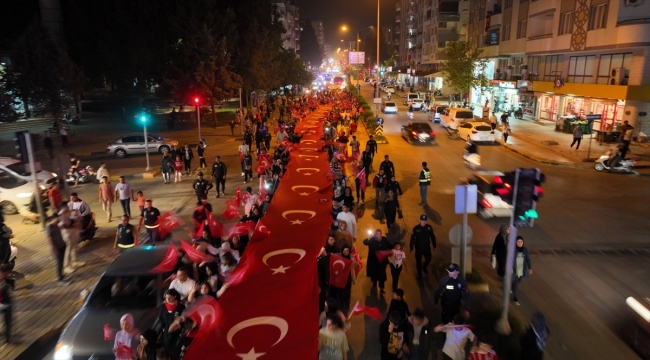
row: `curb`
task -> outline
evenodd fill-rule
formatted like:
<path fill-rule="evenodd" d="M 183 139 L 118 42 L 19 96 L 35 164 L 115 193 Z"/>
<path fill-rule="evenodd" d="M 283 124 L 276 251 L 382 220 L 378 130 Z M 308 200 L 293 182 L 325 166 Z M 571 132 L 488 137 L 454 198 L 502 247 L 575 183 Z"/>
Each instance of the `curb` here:
<path fill-rule="evenodd" d="M 527 154 L 525 154 L 511 147 L 506 145 L 505 148 L 526 158 L 533 161 L 545 164 L 556 166 L 561 166 L 573 168 L 582 168 L 582 167 L 575 165 L 577 164 L 569 163 L 564 163 L 536 158 L 531 156 Z"/>

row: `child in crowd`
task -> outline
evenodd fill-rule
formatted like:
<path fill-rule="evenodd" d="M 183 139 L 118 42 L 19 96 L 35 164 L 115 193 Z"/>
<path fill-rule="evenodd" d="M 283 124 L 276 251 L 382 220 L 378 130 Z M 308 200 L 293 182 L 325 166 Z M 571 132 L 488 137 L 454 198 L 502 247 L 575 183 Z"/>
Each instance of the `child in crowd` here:
<path fill-rule="evenodd" d="M 144 209 L 145 203 L 145 198 L 142 191 L 138 191 L 136 194 L 136 199 L 135 199 L 139 208 L 140 213 L 142 213 Z"/>
<path fill-rule="evenodd" d="M 389 258 L 390 269 L 392 278 L 393 293 L 398 289 L 399 278 L 403 268 L 405 265 L 404 258 L 405 260 L 405 254 L 400 243 L 396 243 Z"/>
<path fill-rule="evenodd" d="M 453 324 L 440 324 L 434 328 L 434 332 L 446 332 L 446 339 L 442 349 L 445 359 L 458 360 L 466 360 L 465 351 L 465 346 L 468 339 L 473 342 L 476 340 L 475 336 L 469 328 L 465 326 L 465 318 L 461 315 L 456 315 L 453 320 Z"/>
<path fill-rule="evenodd" d="M 403 298 L 404 294 L 404 290 L 397 288 L 393 293 L 391 302 L 389 306 L 388 313 L 390 313 L 393 311 L 397 311 L 404 320 L 411 315 L 408 305 Z"/>

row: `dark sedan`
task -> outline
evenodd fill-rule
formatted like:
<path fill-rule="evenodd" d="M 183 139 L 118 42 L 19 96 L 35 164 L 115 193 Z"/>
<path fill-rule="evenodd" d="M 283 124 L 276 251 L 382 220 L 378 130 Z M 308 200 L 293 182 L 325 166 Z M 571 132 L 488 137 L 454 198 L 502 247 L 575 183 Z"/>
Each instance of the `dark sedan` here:
<path fill-rule="evenodd" d="M 410 143 L 415 144 L 435 144 L 435 139 L 436 133 L 432 129 L 428 123 L 424 122 L 414 122 L 403 126 L 401 132 L 402 137 Z"/>
<path fill-rule="evenodd" d="M 163 260 L 167 251 L 167 246 L 154 247 L 150 245 L 129 249 L 116 258 L 101 277 L 86 300 L 83 306 L 68 324 L 60 337 L 55 350 L 54 359 L 59 360 L 87 359 L 91 358 L 104 359 L 114 359 L 113 348 L 113 340 L 105 340 L 105 325 L 117 332 L 120 328 L 120 319 L 124 314 L 129 313 L 133 315 L 136 327 L 142 330 L 151 328 L 157 319 L 158 309 L 163 299 L 163 277 L 170 274 L 156 274 L 149 271 Z"/>

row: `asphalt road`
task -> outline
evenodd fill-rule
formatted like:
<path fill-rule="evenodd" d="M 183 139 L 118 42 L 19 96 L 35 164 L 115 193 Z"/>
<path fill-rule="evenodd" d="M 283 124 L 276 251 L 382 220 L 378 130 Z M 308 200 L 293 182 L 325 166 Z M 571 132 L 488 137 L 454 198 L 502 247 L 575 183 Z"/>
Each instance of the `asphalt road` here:
<path fill-rule="evenodd" d="M 545 195 L 538 204 L 539 217 L 534 228 L 519 229 L 533 255 L 534 273 L 530 281 L 521 286 L 520 306 L 514 310 L 528 318 L 534 310 L 541 310 L 548 318 L 552 333 L 546 353 L 550 359 L 590 359 L 601 358 L 634 359 L 639 358 L 623 341 L 625 327 L 630 328 L 630 319 L 625 300 L 628 296 L 648 296 L 650 292 L 650 251 L 650 182 L 648 177 L 601 173 L 591 170 L 541 164 L 514 153 L 499 145 L 479 146 L 483 170 L 511 171 L 518 167 L 539 168 L 546 174 Z M 473 172 L 463 165 L 462 158 L 465 142 L 448 138 L 438 124 L 431 126 L 437 133 L 437 145 L 429 146 L 409 145 L 399 134 L 402 125 L 407 124 L 406 109 L 398 95 L 392 95 L 398 106 L 398 114 L 381 114 L 385 121 L 384 132 L 390 143 L 379 147 L 379 160 L 375 160 L 376 167 L 386 153 L 395 164 L 398 179 L 406 190 L 403 201 L 408 203 L 406 219 L 409 231 L 416 222 L 418 210 L 413 210 L 419 199 L 417 180 L 422 161 L 427 161 L 432 173 L 432 185 L 429 189 L 427 214 L 435 216 L 435 228 L 439 243 L 449 244 L 447 234 L 452 225 L 462 222 L 462 216 L 454 214 L 454 187 L 462 177 L 469 176 Z M 493 292 L 500 297 L 501 287 L 489 266 L 489 252 L 500 224 L 507 223 L 508 218 L 483 220 L 471 214 L 468 225 L 473 229 L 474 265 L 486 269 Z M 430 302 L 433 280 L 419 287 L 414 279 L 402 280 L 414 277 L 415 261 L 409 261 L 410 270 L 399 279 L 412 307 L 423 305 L 427 314 L 439 314 Z M 372 103 L 372 87 L 366 84 L 361 93 Z M 427 121 L 427 114 L 416 112 L 414 121 Z M 439 260 L 449 261 L 450 255 L 437 252 Z"/>
<path fill-rule="evenodd" d="M 603 249 L 650 248 L 650 189 L 648 177 L 600 173 L 590 170 L 545 165 L 534 162 L 497 145 L 479 148 L 484 169 L 506 171 L 521 167 L 539 167 L 546 175 L 545 196 L 538 205 L 539 218 L 533 228 L 521 229 L 519 234 L 525 237 L 527 247 L 538 254 L 533 256 L 534 276 L 521 286 L 521 306 L 516 309 L 526 317 L 538 308 L 548 316 L 552 334 L 548 344 L 547 355 L 550 359 L 592 359 L 594 354 L 617 353 L 617 359 L 633 359 L 637 358 L 617 335 L 623 318 L 626 296 L 648 296 L 650 289 L 648 283 L 649 255 L 612 255 L 559 255 L 558 250 L 577 251 L 599 251 Z M 465 141 L 449 139 L 438 125 L 432 126 L 437 133 L 437 144 L 432 146 L 413 146 L 399 137 L 399 128 L 407 123 L 406 110 L 398 96 L 393 96 L 400 108 L 397 115 L 384 114 L 386 134 L 391 144 L 380 146 L 375 168 L 386 153 L 395 164 L 398 179 L 406 193 L 401 200 L 406 220 L 399 226 L 407 232 L 397 234 L 393 238 L 409 240 L 410 230 L 424 210 L 431 219 L 441 247 L 448 249 L 447 233 L 452 226 L 461 222 L 461 216 L 453 213 L 454 186 L 473 172 L 461 162 Z M 433 277 L 427 278 L 421 286 L 415 281 L 413 260 L 409 256 L 407 271 L 403 272 L 400 282 L 411 308 L 423 307 L 432 321 L 437 321 L 439 310 L 433 304 L 433 291 L 437 284 Z M 192 198 L 189 181 L 182 184 L 164 185 L 160 178 L 147 182 L 147 192 L 157 199 L 161 210 L 182 206 L 181 216 L 189 221 Z M 349 336 L 356 359 L 378 359 L 377 322 L 355 317 Z M 488 256 L 479 257 L 488 251 L 499 228 L 507 219 L 480 220 L 475 216 L 469 216 L 469 225 L 475 234 L 471 243 L 475 248 L 475 266 L 487 267 Z M 231 170 L 227 190 L 233 195 L 235 185 L 243 185 L 237 170 L 236 140 L 216 132 L 208 150 L 209 159 L 218 152 Z M 144 170 L 145 156 L 134 156 L 122 159 L 105 156 L 94 156 L 83 161 L 97 167 L 100 161 L 106 161 L 112 174 L 127 174 Z M 371 293 L 369 282 L 362 273 L 353 291 L 353 299 L 385 309 L 390 300 L 390 293 L 380 298 Z M 432 182 L 428 197 L 430 208 L 419 208 L 418 177 L 421 161 L 427 161 L 432 172 Z M 102 151 L 105 138 L 115 138 L 125 130 L 90 121 L 87 133 L 101 133 L 100 139 L 92 141 L 93 151 Z M 365 214 L 359 219 L 360 234 L 367 229 L 386 226 L 371 216 L 373 192 L 369 188 Z M 171 133 L 173 137 L 189 142 L 198 136 L 194 130 Z M 83 198 L 96 198 L 95 186 L 83 185 L 77 189 Z M 449 262 L 450 254 L 439 249 L 434 256 L 434 261 Z M 223 211 L 223 201 L 211 199 L 217 213 Z M 426 114 L 417 112 L 415 121 L 426 121 Z M 371 87 L 366 84 L 362 86 L 363 95 L 370 95 Z M 495 276 L 489 279 L 493 288 L 498 287 Z M 157 167 L 159 157 L 155 155 L 150 162 Z M 18 216 L 9 216 L 11 222 L 16 222 Z M 359 247 L 365 259 L 365 247 Z M 551 251 L 546 256 L 540 251 Z M 105 226 L 101 219 L 98 226 Z"/>

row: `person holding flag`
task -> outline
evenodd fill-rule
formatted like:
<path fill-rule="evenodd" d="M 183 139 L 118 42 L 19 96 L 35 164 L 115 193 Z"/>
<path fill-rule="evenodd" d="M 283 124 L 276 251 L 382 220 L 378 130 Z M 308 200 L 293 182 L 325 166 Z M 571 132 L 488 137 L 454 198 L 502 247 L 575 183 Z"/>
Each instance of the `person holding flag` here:
<path fill-rule="evenodd" d="M 380 294 L 385 294 L 384 285 L 387 278 L 386 274 L 386 270 L 388 263 L 387 258 L 391 252 L 391 246 L 388 240 L 385 236 L 382 236 L 382 232 L 380 229 L 376 229 L 373 237 L 370 230 L 368 239 L 364 240 L 363 244 L 369 247 L 366 268 L 366 274 L 371 280 L 373 290 L 379 283 Z"/>
<path fill-rule="evenodd" d="M 367 180 L 366 176 L 367 176 L 365 167 L 358 167 L 357 172 L 355 179 L 355 186 L 356 190 L 357 202 L 364 206 L 365 203 L 365 193 L 367 184 Z"/>

